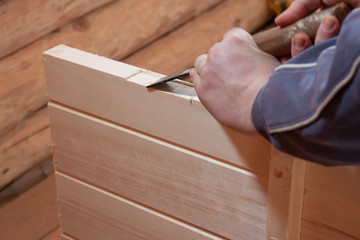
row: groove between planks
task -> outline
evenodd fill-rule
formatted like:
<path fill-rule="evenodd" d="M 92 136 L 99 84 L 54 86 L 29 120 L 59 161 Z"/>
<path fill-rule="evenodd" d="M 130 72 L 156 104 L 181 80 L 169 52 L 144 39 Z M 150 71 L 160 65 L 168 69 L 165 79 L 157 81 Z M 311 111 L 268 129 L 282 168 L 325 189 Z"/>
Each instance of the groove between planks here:
<path fill-rule="evenodd" d="M 49 105 L 50 115 L 53 126 L 52 131 L 56 155 L 57 169 L 98 185 L 114 192 L 145 204 L 179 218 L 227 237 L 243 234 L 261 236 L 265 231 L 266 197 L 267 179 L 261 179 L 254 175 L 249 175 L 198 157 L 153 141 L 150 137 L 134 134 L 130 131 L 123 131 L 122 127 L 115 128 L 110 124 L 95 120 L 85 115 L 79 115 Z M 234 219 L 233 223 L 225 225 L 221 223 L 227 219 Z M 235 226 L 240 225 L 249 226 L 237 230 Z M 208 217 L 203 219 L 202 215 Z"/>
<path fill-rule="evenodd" d="M 248 176 L 253 177 L 259 178 L 266 181 L 268 178 L 267 176 L 256 172 L 256 173 L 250 170 L 246 170 L 238 166 L 231 165 L 227 163 L 222 162 L 206 156 L 206 155 L 191 151 L 171 142 L 165 141 L 161 139 L 157 138 L 145 133 L 138 131 L 129 128 L 102 118 L 92 115 L 53 101 L 52 101 L 47 105 L 67 112 L 68 112 L 81 117 L 89 118 L 95 122 L 110 126 L 114 128 L 141 138 L 147 140 L 151 141 L 164 146 L 184 153 L 188 155 L 191 155 L 206 161 L 237 172 Z"/>

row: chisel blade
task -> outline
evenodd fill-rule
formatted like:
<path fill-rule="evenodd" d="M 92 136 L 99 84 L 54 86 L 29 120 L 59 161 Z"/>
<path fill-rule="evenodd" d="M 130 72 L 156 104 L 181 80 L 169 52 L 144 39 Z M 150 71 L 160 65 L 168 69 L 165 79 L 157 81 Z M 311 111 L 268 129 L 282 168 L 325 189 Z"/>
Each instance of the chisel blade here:
<path fill-rule="evenodd" d="M 187 69 L 183 71 L 169 75 L 159 79 L 152 83 L 146 86 L 148 88 L 158 84 L 164 83 L 172 80 L 178 78 L 185 76 L 189 74 L 192 68 L 188 68 L 190 69 Z"/>

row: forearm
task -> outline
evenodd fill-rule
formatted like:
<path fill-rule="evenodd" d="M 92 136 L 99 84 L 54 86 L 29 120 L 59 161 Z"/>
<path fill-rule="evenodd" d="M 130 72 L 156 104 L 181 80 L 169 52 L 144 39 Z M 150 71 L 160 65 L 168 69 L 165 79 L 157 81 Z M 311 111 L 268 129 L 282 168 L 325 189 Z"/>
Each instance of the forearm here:
<path fill-rule="evenodd" d="M 260 133 L 279 149 L 302 158 L 328 165 L 360 163 L 360 130 L 358 126 L 360 121 L 360 84 L 359 61 L 360 51 L 360 35 L 357 29 L 359 22 L 360 11 L 353 12 L 344 24 L 339 37 L 315 46 L 274 71 L 268 83 L 258 94 L 253 106 L 252 116 L 254 124 Z"/>

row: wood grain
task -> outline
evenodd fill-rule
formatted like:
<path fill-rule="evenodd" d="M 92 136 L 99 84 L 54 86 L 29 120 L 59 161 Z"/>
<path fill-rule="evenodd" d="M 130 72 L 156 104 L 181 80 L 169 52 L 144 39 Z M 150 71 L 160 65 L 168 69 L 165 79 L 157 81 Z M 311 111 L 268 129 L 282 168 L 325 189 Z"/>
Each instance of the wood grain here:
<path fill-rule="evenodd" d="M 289 204 L 288 224 L 287 235 L 287 239 L 296 240 L 301 240 L 301 228 L 303 212 L 304 190 L 305 181 L 306 173 L 306 162 L 305 160 L 294 158 L 291 171 L 291 184 Z"/>
<path fill-rule="evenodd" d="M 110 123 L 49 103 L 50 116 L 52 128 L 52 137 L 55 144 L 56 169 L 71 175 L 161 211 L 228 238 L 237 239 L 241 236 L 251 239 L 263 239 L 265 232 L 267 178 L 239 169 L 204 156 Z"/>
<path fill-rule="evenodd" d="M 272 147 L 271 154 L 271 159 L 269 177 L 268 199 L 267 216 L 267 239 L 271 240 L 280 239 L 300 240 L 301 234 L 301 228 L 303 209 L 303 200 L 306 164 L 305 160 L 297 159 Z"/>
<path fill-rule="evenodd" d="M 36 240 L 44 237 L 59 227 L 57 212 L 58 210 L 56 200 L 55 179 L 54 174 L 11 202 L 0 208 L 0 225 L 1 239 L 21 240 L 25 239 Z"/>
<path fill-rule="evenodd" d="M 359 205 L 355 206 L 331 198 L 325 197 L 319 194 L 310 191 L 306 191 L 304 196 L 303 217 L 304 221 L 310 222 L 317 225 L 317 229 L 326 228 L 318 231 L 323 232 L 329 234 L 323 239 L 332 239 L 333 234 L 340 236 L 344 235 L 351 239 L 360 239 L 360 209 Z"/>
<path fill-rule="evenodd" d="M 315 224 L 311 222 L 304 220 L 302 221 L 301 238 L 303 240 L 315 240 L 313 239 L 320 240 L 330 240 L 328 239 L 335 240 L 356 240 L 358 239 L 338 231 L 335 231 L 332 229 L 323 225 Z"/>
<path fill-rule="evenodd" d="M 305 188 L 309 190 L 320 194 L 326 197 L 332 198 L 356 207 L 360 206 L 360 166 L 350 166 L 328 167 L 322 166 L 318 164 L 308 162 L 307 164 L 306 179 Z"/>
<path fill-rule="evenodd" d="M 52 31 L 69 22 L 111 1 L 111 0 L 80 0 L 75 1 L 69 0 L 62 1 L 50 0 L 34 0 L 30 1 L 14 0 L 4 0 L 0 2 L 0 31 L 1 35 L 0 44 L 0 59 L 5 56 L 21 48 Z"/>
<path fill-rule="evenodd" d="M 167 75 L 193 66 L 195 58 L 201 54 L 206 53 L 212 45 L 221 40 L 225 32 L 234 27 L 240 27 L 250 32 L 254 31 L 261 27 L 265 23 L 269 21 L 272 16 L 271 12 L 268 8 L 266 1 L 232 0 L 225 1 L 220 5 L 205 13 L 198 17 L 147 46 L 122 60 L 123 62 L 127 63 Z"/>
<path fill-rule="evenodd" d="M 64 46 L 59 46 L 45 53 L 44 58 L 48 83 L 48 94 L 51 99 L 81 110 L 158 137 L 232 163 L 247 169 L 267 175 L 268 173 L 269 146 L 263 139 L 245 136 L 234 130 L 224 127 L 215 120 L 199 101 L 193 88 L 174 83 L 164 85 L 161 91 L 148 89 L 144 87 L 148 82 L 159 78 L 159 74 L 146 72 L 141 69 Z"/>
<path fill-rule="evenodd" d="M 219 240 L 224 238 L 216 236 L 212 234 L 157 212 L 116 195 L 65 175 L 57 172 L 57 182 L 59 194 L 59 200 L 61 225 L 64 233 L 79 239 L 111 239 L 115 236 L 121 236 L 121 239 L 172 239 L 176 240 L 191 239 L 215 239 Z"/>
<path fill-rule="evenodd" d="M 266 231 L 266 239 L 286 239 L 287 235 L 289 216 L 289 208 L 292 177 L 292 169 L 294 158 L 291 156 L 281 152 L 273 147 L 271 149 L 271 159 L 269 173 L 268 198 L 267 216 Z"/>
<path fill-rule="evenodd" d="M 0 182 L 0 189 L 8 184 L 12 181 L 20 176 L 27 171 L 31 169 L 45 160 L 51 158 L 50 133 L 47 109 L 43 108 L 40 110 L 35 112 L 20 123 L 6 136 L 0 137 L 0 175 L 1 173 Z"/>

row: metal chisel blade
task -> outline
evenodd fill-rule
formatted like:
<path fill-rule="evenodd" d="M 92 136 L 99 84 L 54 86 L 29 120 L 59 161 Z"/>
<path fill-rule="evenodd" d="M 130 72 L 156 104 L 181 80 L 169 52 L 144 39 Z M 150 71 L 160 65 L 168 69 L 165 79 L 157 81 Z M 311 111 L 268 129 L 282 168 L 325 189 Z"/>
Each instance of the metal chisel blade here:
<path fill-rule="evenodd" d="M 169 75 L 159 79 L 152 83 L 146 86 L 148 88 L 158 84 L 164 83 L 172 80 L 178 78 L 185 76 L 189 74 L 192 68 L 188 68 L 190 69 L 187 69 L 183 71 Z"/>

